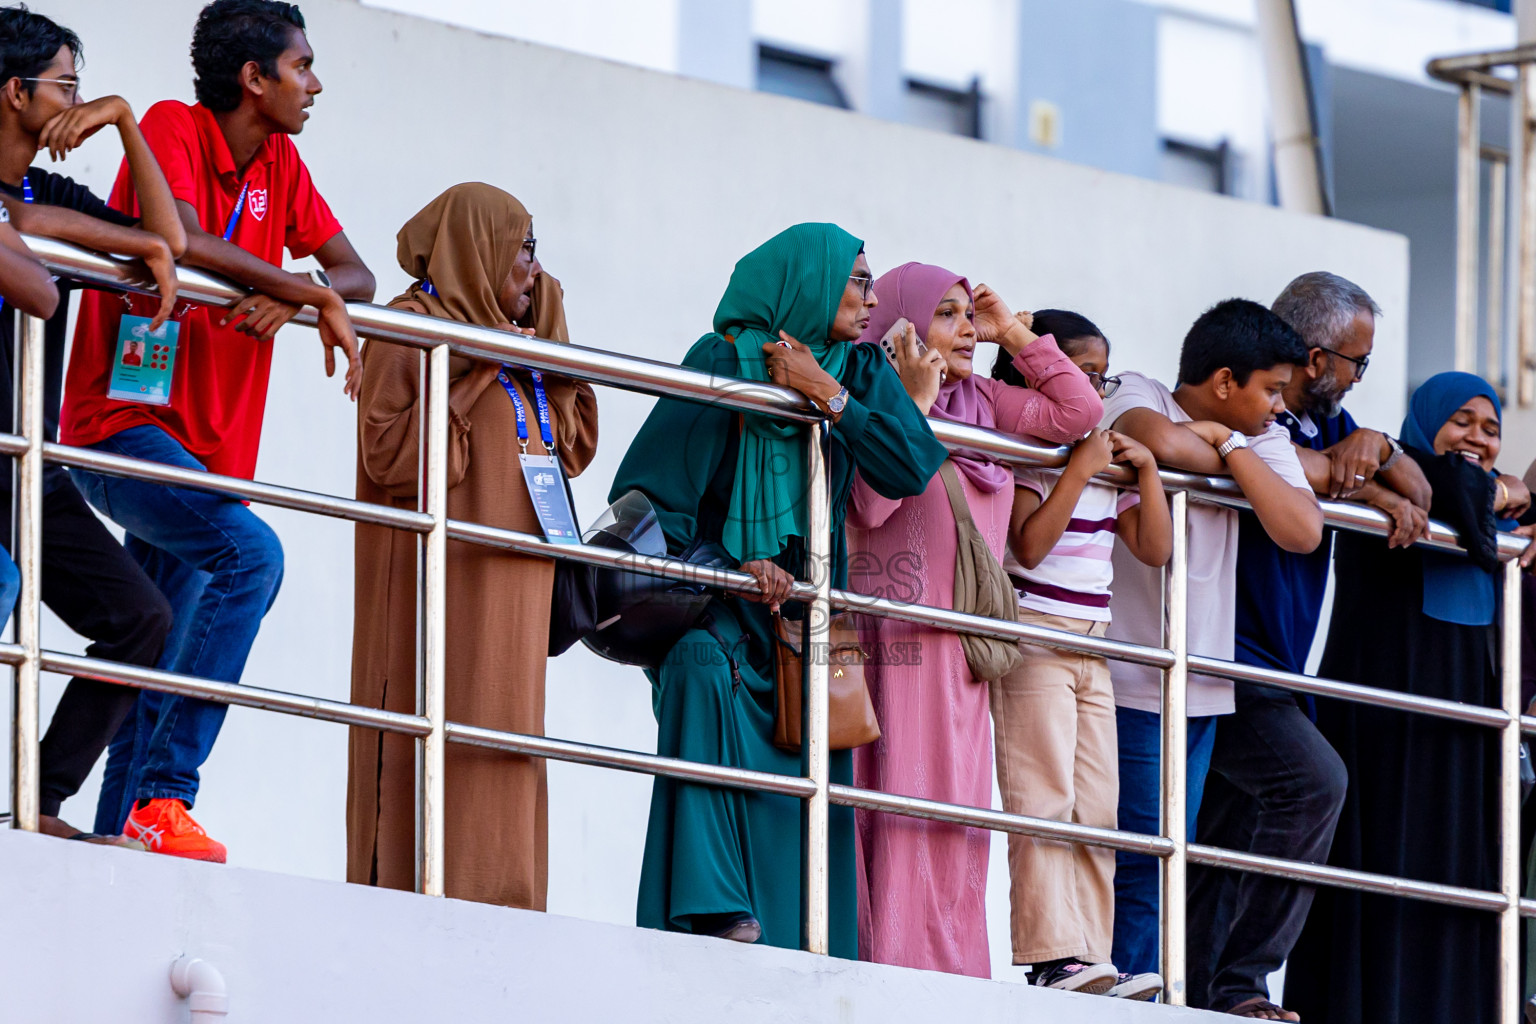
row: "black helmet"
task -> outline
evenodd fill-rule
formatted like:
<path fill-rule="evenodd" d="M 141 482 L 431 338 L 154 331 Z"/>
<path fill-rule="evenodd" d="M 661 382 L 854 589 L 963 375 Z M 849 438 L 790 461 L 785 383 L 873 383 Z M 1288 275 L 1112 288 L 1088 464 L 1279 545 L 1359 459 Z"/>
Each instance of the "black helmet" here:
<path fill-rule="evenodd" d="M 656 669 L 684 634 L 696 625 L 716 593 L 702 585 L 623 569 L 598 569 L 596 575 L 597 625 L 581 641 L 598 656 L 620 663 Z M 667 542 L 652 504 L 642 492 L 632 490 L 623 495 L 595 520 L 583 539 L 588 545 L 625 551 L 636 555 L 667 556 Z M 736 568 L 736 561 L 717 543 L 696 541 L 677 557 L 695 564 L 717 568 Z"/>

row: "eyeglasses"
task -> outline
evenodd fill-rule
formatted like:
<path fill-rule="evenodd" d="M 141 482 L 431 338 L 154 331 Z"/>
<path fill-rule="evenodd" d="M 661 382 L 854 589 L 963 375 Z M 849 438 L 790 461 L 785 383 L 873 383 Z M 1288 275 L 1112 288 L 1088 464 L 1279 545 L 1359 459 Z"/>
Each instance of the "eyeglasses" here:
<path fill-rule="evenodd" d="M 869 298 L 874 282 L 874 278 L 869 275 L 852 274 L 849 278 L 850 282 L 856 283 L 859 287 L 861 291 L 861 299 L 866 300 Z"/>
<path fill-rule="evenodd" d="M 1356 358 L 1328 348 L 1320 347 L 1322 351 L 1350 362 L 1354 367 L 1354 379 L 1358 381 L 1363 379 L 1369 364 L 1370 357 Z"/>
<path fill-rule="evenodd" d="M 58 85 L 63 93 L 66 101 L 73 102 L 79 90 L 80 82 L 78 78 L 27 78 L 17 76 L 21 82 L 42 83 L 52 83 Z"/>
<path fill-rule="evenodd" d="M 1084 375 L 1102 398 L 1107 398 L 1118 389 L 1122 382 L 1120 376 L 1108 376 L 1093 372 L 1089 372 Z"/>
<path fill-rule="evenodd" d="M 522 241 L 521 249 L 527 253 L 531 262 L 535 257 L 537 240 L 534 236 L 529 235 Z"/>

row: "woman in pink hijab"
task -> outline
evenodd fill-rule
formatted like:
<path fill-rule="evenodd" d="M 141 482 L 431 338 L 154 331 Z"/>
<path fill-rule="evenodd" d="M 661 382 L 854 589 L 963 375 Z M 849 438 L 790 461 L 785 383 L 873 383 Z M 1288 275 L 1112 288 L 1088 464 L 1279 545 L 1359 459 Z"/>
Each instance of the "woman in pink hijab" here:
<path fill-rule="evenodd" d="M 964 277 L 938 267 L 910 262 L 883 275 L 873 286 L 878 299 L 865 339 L 882 339 L 890 332 L 902 355 L 903 383 L 921 411 L 931 417 L 1058 443 L 1078 442 L 1099 420 L 1102 408 L 1098 393 L 1049 336 L 1037 337 L 985 284 L 973 291 Z M 993 769 L 987 681 L 974 678 L 956 635 L 889 619 L 862 617 L 861 639 L 871 661 L 865 673 L 883 733 L 878 742 L 854 750 L 855 782 L 859 787 L 983 808 L 991 806 Z M 990 843 L 988 831 L 875 812 L 857 812 L 860 959 L 983 977 L 991 975 L 984 904 Z M 902 500 L 885 499 L 857 477 L 847 512 L 850 588 L 866 594 L 944 608 L 953 608 L 956 523 L 942 478 L 936 474 L 923 494 Z M 973 519 L 996 557 L 1004 552 L 1014 489 L 1011 468 L 973 455 L 952 455 Z M 996 341 L 1031 386 L 1022 389 L 972 373 L 976 344 Z M 919 365 L 942 359 L 944 380 L 935 390 Z M 893 332 L 901 318 L 910 325 Z"/>

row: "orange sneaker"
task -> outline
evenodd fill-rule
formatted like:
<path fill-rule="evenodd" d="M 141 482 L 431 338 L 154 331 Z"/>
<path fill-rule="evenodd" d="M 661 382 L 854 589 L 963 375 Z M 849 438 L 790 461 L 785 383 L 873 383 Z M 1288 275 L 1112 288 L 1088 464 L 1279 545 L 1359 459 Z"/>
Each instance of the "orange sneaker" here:
<path fill-rule="evenodd" d="M 173 798 L 137 802 L 125 823 L 123 833 L 127 838 L 140 841 L 151 852 L 223 864 L 226 859 L 226 849 L 224 845 L 209 838 L 203 828 L 194 821 L 181 801 Z"/>

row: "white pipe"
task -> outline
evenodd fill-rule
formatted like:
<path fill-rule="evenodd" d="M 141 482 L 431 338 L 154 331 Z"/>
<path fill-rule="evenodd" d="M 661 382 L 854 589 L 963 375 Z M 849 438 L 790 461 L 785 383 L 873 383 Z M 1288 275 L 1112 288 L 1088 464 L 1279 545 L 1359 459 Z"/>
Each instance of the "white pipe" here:
<path fill-rule="evenodd" d="M 1277 190 L 1282 208 L 1323 215 L 1329 212 L 1322 180 L 1319 141 L 1316 135 L 1303 47 L 1299 34 L 1292 0 L 1258 0 L 1256 7 L 1257 29 L 1270 100 L 1270 116 Z"/>
<path fill-rule="evenodd" d="M 173 962 L 170 969 L 170 983 L 177 996 L 188 999 L 192 1024 L 215 1024 L 227 1016 L 229 1003 L 225 981 L 219 970 L 206 960 L 182 955 Z"/>

